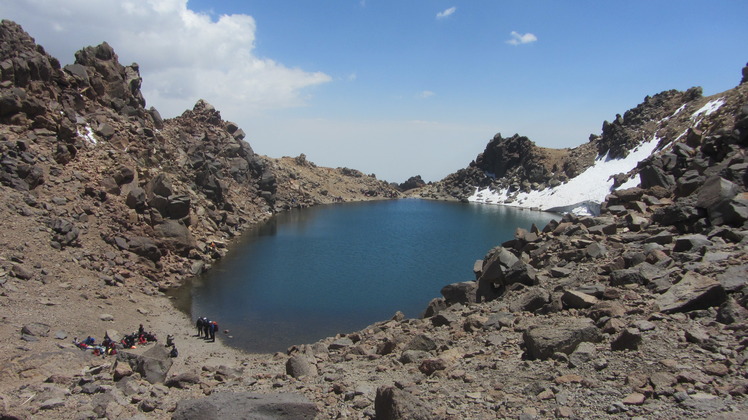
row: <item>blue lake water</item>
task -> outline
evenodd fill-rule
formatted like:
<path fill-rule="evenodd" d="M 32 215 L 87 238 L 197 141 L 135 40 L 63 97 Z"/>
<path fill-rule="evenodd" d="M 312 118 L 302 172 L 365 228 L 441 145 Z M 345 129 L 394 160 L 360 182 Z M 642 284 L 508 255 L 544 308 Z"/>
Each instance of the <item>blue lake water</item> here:
<path fill-rule="evenodd" d="M 418 317 L 432 298 L 440 297 L 440 289 L 447 284 L 474 279 L 473 264 L 492 248 L 512 238 L 516 227 L 529 228 L 534 223 L 541 228 L 555 215 L 498 206 L 407 199 L 321 206 L 279 214 L 265 224 L 245 234 L 240 242 L 207 273 L 197 278 L 177 293 L 179 305 L 195 318 L 206 316 L 219 322 L 220 330 L 229 329 L 232 339 L 220 334 L 231 345 L 253 352 L 285 351 L 290 345 L 314 342 L 325 337 L 358 330 L 375 322 L 388 319 L 401 310 L 407 317 Z"/>

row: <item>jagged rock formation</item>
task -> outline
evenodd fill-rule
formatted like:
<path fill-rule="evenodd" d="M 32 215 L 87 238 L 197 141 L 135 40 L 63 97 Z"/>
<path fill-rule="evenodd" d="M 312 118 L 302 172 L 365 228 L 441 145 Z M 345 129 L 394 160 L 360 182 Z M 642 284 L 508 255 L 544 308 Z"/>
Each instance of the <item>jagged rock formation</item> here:
<path fill-rule="evenodd" d="M 539 147 L 526 137 L 517 135 L 506 138 L 497 133 L 484 150 L 468 167 L 448 176 L 437 185 L 437 189 L 441 189 L 454 197 L 462 199 L 474 193 L 476 186 L 483 187 L 508 188 L 513 191 L 525 191 L 542 189 L 559 185 L 563 182 L 579 174 L 584 167 L 591 165 L 595 158 L 594 144 L 589 143 L 574 149 L 563 149 L 559 150 Z"/>
<path fill-rule="evenodd" d="M 142 262 L 127 268 L 147 276 L 161 289 L 178 283 L 184 275 L 199 273 L 226 249 L 207 245 L 222 243 L 279 210 L 328 202 L 397 195 L 385 183 L 351 170 L 328 170 L 302 160 L 275 160 L 257 155 L 245 140 L 245 133 L 236 124 L 224 121 L 218 111 L 203 99 L 178 117 L 164 121 L 155 108 L 145 109 L 138 65 L 122 66 L 112 48 L 107 43 L 77 51 L 75 63 L 62 68 L 57 60 L 49 56 L 18 25 L 4 20 L 0 32 L 2 40 L 2 88 L 0 92 L 1 182 L 33 209 L 46 194 L 65 195 L 53 207 L 44 208 L 43 223 L 53 228 L 52 247 L 61 248 L 68 246 L 90 247 L 86 242 L 103 240 L 113 251 L 142 256 Z M 297 183 L 308 183 L 337 171 L 342 175 L 324 191 L 305 191 Z M 165 261 L 177 275 L 164 279 L 159 270 Z M 105 270 L 105 275 L 116 276 L 116 270 Z"/>
<path fill-rule="evenodd" d="M 538 208 L 567 210 L 577 203 L 570 202 L 545 206 L 536 199 L 533 205 L 522 204 L 526 197 L 533 192 L 543 192 L 544 197 L 564 195 L 561 191 L 578 176 L 599 163 L 625 159 L 634 151 L 651 143 L 655 154 L 682 153 L 679 140 L 691 137 L 692 144 L 707 130 L 711 132 L 730 129 L 741 105 L 742 91 L 739 87 L 707 98 L 702 97 L 701 88 L 692 88 L 684 92 L 672 90 L 649 96 L 638 106 L 616 117 L 612 122 L 604 121 L 601 135 L 591 135 L 588 142 L 572 149 L 551 149 L 539 147 L 525 137 L 517 135 L 504 139 L 499 133 L 489 142 L 484 151 L 468 167 L 448 176 L 441 181 L 419 191 L 418 195 L 429 198 L 473 199 L 477 190 L 496 192 L 499 197 L 481 201 Z M 635 161 L 627 172 L 608 174 L 611 178 L 596 181 L 609 184 L 608 193 L 641 174 L 643 186 L 670 184 L 676 181 L 663 175 L 660 169 L 644 164 L 636 166 Z M 605 193 L 589 199 L 592 203 L 586 206 L 595 213 Z M 682 174 L 676 171 L 674 178 Z"/>
<path fill-rule="evenodd" d="M 420 175 L 417 175 L 412 177 L 397 186 L 398 190 L 402 191 L 406 191 L 426 186 L 426 184 L 423 180 Z"/>

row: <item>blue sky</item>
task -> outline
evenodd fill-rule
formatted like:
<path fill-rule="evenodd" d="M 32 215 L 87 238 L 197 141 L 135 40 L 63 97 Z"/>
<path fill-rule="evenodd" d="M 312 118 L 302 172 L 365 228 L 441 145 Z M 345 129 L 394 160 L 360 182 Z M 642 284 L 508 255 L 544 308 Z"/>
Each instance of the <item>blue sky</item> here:
<path fill-rule="evenodd" d="M 63 63 L 71 63 L 75 50 L 107 40 L 125 64 L 139 62 L 146 100 L 168 118 L 192 107 L 202 97 L 243 128 L 256 152 L 275 157 L 305 155 L 320 166 L 348 166 L 397 183 L 416 173 L 435 181 L 467 165 L 496 133 L 525 135 L 545 147 L 573 147 L 585 142 L 591 133 L 599 134 L 602 122 L 639 104 L 645 96 L 665 90 L 702 86 L 707 96 L 736 86 L 748 57 L 748 1 L 629 1 L 625 2 L 555 1 L 328 0 L 324 1 L 77 0 L 0 0 L 0 17 L 14 19 Z"/>

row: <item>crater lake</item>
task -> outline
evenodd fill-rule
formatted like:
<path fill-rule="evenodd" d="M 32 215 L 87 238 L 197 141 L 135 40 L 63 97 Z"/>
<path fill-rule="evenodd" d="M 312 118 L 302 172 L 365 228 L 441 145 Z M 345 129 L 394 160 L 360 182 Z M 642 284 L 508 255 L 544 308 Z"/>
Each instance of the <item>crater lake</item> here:
<path fill-rule="evenodd" d="M 517 227 L 529 229 L 533 223 L 541 229 L 556 215 L 501 206 L 411 199 L 327 205 L 281 213 L 265 223 L 244 233 L 227 254 L 207 272 L 197 277 L 174 293 L 178 307 L 191 315 L 193 320 L 203 316 L 218 322 L 220 330 L 229 329 L 229 334 L 216 334 L 230 345 L 252 352 L 269 352 L 284 351 L 291 345 L 309 343 L 340 333 L 354 332 L 376 322 L 389 319 L 399 310 L 410 318 L 419 317 L 433 298 L 441 297 L 440 290 L 447 284 L 475 279 L 472 266 L 491 249 L 512 238 Z"/>

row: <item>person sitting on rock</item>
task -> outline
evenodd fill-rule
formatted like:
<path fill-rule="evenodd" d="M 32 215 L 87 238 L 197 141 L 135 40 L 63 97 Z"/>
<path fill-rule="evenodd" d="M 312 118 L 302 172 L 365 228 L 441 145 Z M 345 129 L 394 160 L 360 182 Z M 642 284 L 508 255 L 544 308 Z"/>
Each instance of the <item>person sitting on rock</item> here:
<path fill-rule="evenodd" d="M 170 352 L 168 356 L 174 358 L 178 356 L 178 351 L 176 347 L 173 347 Z"/>

